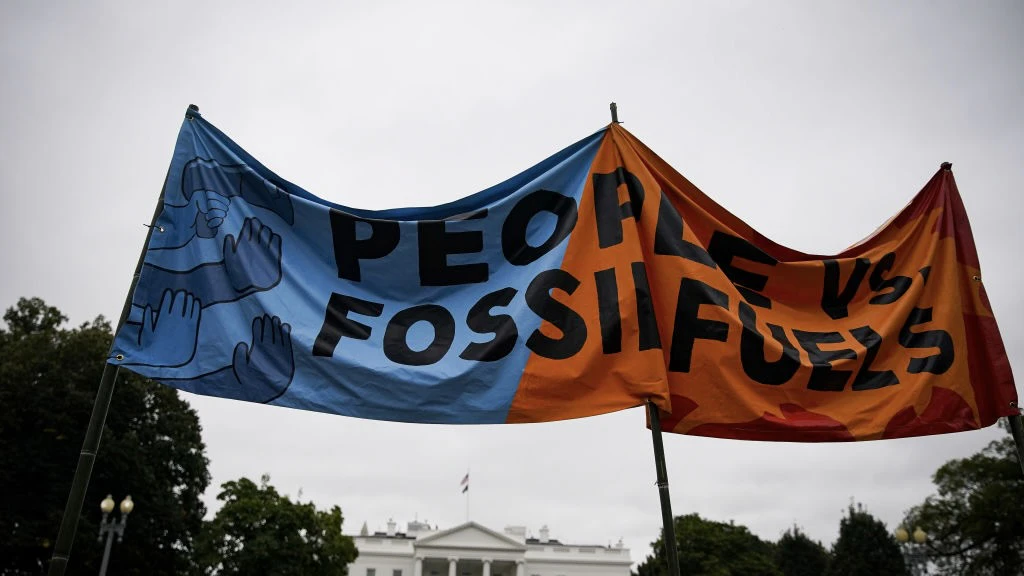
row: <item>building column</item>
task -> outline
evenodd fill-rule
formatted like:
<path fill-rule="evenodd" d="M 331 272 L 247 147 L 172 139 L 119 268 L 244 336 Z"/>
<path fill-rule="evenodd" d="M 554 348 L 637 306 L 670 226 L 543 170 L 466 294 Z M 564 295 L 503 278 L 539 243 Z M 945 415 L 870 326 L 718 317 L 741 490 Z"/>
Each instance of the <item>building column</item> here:
<path fill-rule="evenodd" d="M 422 576 L 423 566 L 423 562 L 424 558 L 421 556 L 416 556 L 415 559 L 414 572 L 414 576 Z"/>
<path fill-rule="evenodd" d="M 448 575 L 451 576 L 457 576 L 457 567 L 458 557 L 448 557 L 449 564 L 449 568 Z"/>
<path fill-rule="evenodd" d="M 525 560 L 519 559 L 521 560 L 516 560 L 516 576 L 525 576 Z"/>
<path fill-rule="evenodd" d="M 482 561 L 483 565 L 483 569 L 482 576 L 491 576 L 491 568 L 492 558 L 483 558 Z"/>

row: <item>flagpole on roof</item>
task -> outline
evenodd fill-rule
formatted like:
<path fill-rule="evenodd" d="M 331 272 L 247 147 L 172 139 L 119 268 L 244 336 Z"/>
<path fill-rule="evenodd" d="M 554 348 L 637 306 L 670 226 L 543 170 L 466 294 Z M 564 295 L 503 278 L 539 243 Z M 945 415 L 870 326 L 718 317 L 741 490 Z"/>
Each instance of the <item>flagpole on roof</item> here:
<path fill-rule="evenodd" d="M 60 576 L 65 573 L 80 515 L 98 450 L 114 389 L 118 368 L 115 364 L 105 363 L 68 498 L 48 569 L 49 576 Z M 139 278 L 145 255 L 145 250 L 154 231 L 163 232 L 156 228 L 156 221 L 163 208 L 164 191 L 162 187 L 149 225 L 146 240 L 142 247 L 137 263 L 114 334 L 116 334 L 127 319 L 132 307 L 132 296 Z M 199 108 L 193 104 L 187 108 L 186 117 L 190 119 L 198 115 Z"/>

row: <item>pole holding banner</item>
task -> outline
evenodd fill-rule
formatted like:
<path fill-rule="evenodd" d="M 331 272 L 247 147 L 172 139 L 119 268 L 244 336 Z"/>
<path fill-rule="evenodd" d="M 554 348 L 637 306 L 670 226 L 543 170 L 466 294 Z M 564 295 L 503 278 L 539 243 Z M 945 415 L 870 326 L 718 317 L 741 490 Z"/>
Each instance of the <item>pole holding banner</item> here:
<path fill-rule="evenodd" d="M 663 442 L 659 410 L 652 400 L 647 403 L 653 442 L 657 479 L 657 484 L 660 496 L 663 524 L 663 539 L 670 576 L 676 576 L 680 575 L 676 538 L 674 528 L 674 518 L 672 513 Z"/>
<path fill-rule="evenodd" d="M 1007 416 L 1010 426 L 1010 430 L 1016 446 L 1018 460 L 1024 474 L 1024 423 L 1020 414 Z"/>
<path fill-rule="evenodd" d="M 659 410 L 652 400 L 648 400 L 647 405 L 651 430 L 656 469 L 657 482 L 660 498 L 663 521 L 663 539 L 670 576 L 676 576 L 680 575 L 677 547 L 667 473 Z M 613 124 L 619 124 L 617 112 L 617 103 L 611 102 L 610 109 Z"/>
<path fill-rule="evenodd" d="M 1021 465 L 1022 473 L 1024 473 L 1024 424 L 1021 415 L 1019 414 L 1007 416 L 1011 432 L 1016 448 L 1019 464 Z M 951 170 L 952 164 L 949 162 L 943 162 L 940 167 L 943 170 Z M 1011 407 L 1019 409 L 1015 403 L 1011 403 Z"/>
<path fill-rule="evenodd" d="M 1024 424 L 1021 415 L 1019 414 L 1007 416 L 1010 428 L 1010 431 L 1015 443 L 1019 464 L 1021 465 L 1022 473 L 1024 473 Z M 943 170 L 951 170 L 952 164 L 949 162 L 943 162 L 940 167 Z M 1018 408 L 1016 403 L 1011 403 L 1011 408 Z"/>
<path fill-rule="evenodd" d="M 66 570 L 79 518 L 95 461 L 114 389 L 119 367 L 110 363 L 105 363 L 90 419 L 56 541 L 48 570 L 49 576 L 62 576 Z M 132 296 L 138 283 L 146 249 L 154 232 L 163 232 L 155 225 L 163 207 L 164 191 L 162 186 L 148 230 L 145 242 L 140 253 L 120 317 L 115 329 L 115 335 L 125 322 L 130 313 L 132 305 Z M 191 118 L 200 110 L 193 104 L 188 107 L 186 117 Z"/>
<path fill-rule="evenodd" d="M 652 400 L 648 400 L 647 405 L 652 436 L 656 468 L 657 484 L 659 491 L 663 521 L 663 535 L 669 572 L 673 576 L 680 575 L 674 526 L 665 458 L 659 410 Z M 616 102 L 610 102 L 610 111 L 613 124 L 619 124 Z"/>
<path fill-rule="evenodd" d="M 1015 443 L 1019 464 L 1021 465 L 1022 473 L 1024 473 L 1024 424 L 1017 405 L 1015 402 L 1011 402 L 1011 408 L 1018 409 L 1018 414 L 1007 416 L 1010 428 L 1010 431 Z M 952 164 L 949 162 L 943 162 L 940 166 L 941 169 L 947 171 L 951 170 Z"/>
<path fill-rule="evenodd" d="M 657 481 L 660 498 L 663 521 L 663 536 L 670 576 L 676 576 L 680 575 L 677 549 L 667 473 L 659 410 L 652 400 L 648 400 L 647 405 L 651 430 L 655 460 Z M 611 102 L 610 109 L 613 124 L 619 124 L 617 112 L 617 103 Z"/>

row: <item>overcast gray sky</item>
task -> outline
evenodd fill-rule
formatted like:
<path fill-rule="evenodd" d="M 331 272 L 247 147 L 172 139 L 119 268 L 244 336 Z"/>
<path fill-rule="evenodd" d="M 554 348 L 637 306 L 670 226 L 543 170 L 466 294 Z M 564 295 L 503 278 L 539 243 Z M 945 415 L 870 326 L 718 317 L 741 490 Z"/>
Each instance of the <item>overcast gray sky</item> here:
<path fill-rule="evenodd" d="M 944 161 L 951 161 L 974 228 L 985 280 L 1013 365 L 1020 371 L 1024 331 L 1019 297 L 1024 140 L 1024 4 L 1018 1 L 951 2 L 375 2 L 12 2 L 0 3 L 0 270 L 0 308 L 24 296 L 40 296 L 78 322 L 119 313 L 185 109 L 189 102 L 272 170 L 328 200 L 365 209 L 442 203 L 498 183 L 608 123 L 608 102 L 617 101 L 626 127 L 708 194 L 773 240 L 807 252 L 833 253 L 863 238 L 904 205 Z M 583 420 L 546 424 L 460 427 L 376 422 L 186 395 L 201 417 L 213 477 L 208 502 L 226 480 L 269 473 L 281 491 L 344 509 L 347 532 L 416 516 L 447 528 L 466 519 L 458 482 L 471 467 L 471 518 L 492 527 L 547 524 L 562 541 L 604 544 L 621 536 L 641 561 L 661 526 L 650 438 L 641 409 Z M 930 475 L 943 461 L 972 454 L 1003 431 L 995 428 L 964 434 L 847 445 L 742 442 L 669 435 L 665 442 L 674 511 L 743 523 L 764 539 L 774 539 L 795 522 L 827 545 L 835 539 L 842 511 L 854 497 L 891 526 L 932 490 Z"/>

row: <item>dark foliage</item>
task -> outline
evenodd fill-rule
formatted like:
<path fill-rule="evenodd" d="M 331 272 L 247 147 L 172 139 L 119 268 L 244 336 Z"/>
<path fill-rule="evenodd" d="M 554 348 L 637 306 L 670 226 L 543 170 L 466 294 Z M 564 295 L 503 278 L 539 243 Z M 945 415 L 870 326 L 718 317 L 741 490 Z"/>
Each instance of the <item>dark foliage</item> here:
<path fill-rule="evenodd" d="M 775 552 L 773 543 L 763 541 L 742 525 L 706 520 L 695 514 L 676 517 L 674 525 L 679 552 L 680 571 L 688 576 L 783 576 L 775 563 Z M 669 574 L 666 562 L 663 535 L 652 546 L 655 553 L 638 566 L 638 576 L 665 576 Z"/>
<path fill-rule="evenodd" d="M 101 318 L 69 330 L 61 312 L 38 299 L 22 299 L 4 315 L 5 327 L 0 327 L 0 495 L 0 575 L 45 573 L 57 533 L 112 336 L 111 326 Z M 122 544 L 115 544 L 109 572 L 124 575 L 174 575 L 190 572 L 193 540 L 200 531 L 205 510 L 200 498 L 210 479 L 197 415 L 174 391 L 121 370 L 79 522 L 67 574 L 97 574 L 103 546 L 97 542 L 100 501 L 109 493 L 118 501 L 130 493 L 137 506 L 130 516 Z"/>
<path fill-rule="evenodd" d="M 832 550 L 832 560 L 827 572 L 828 576 L 906 576 L 907 572 L 902 554 L 893 536 L 883 523 L 866 511 L 862 505 L 855 506 L 851 505 L 845 517 L 841 519 L 839 536 Z"/>
<path fill-rule="evenodd" d="M 938 493 L 927 498 L 923 503 L 909 511 L 904 525 L 911 529 L 921 527 L 928 535 L 924 546 L 929 558 L 942 574 L 970 576 L 998 576 L 1024 573 L 1024 478 L 1012 438 L 1008 436 L 991 443 L 982 451 L 968 458 L 949 461 L 937 470 L 933 477 Z"/>
<path fill-rule="evenodd" d="M 225 483 L 218 499 L 225 503 L 213 520 L 206 525 L 198 544 L 198 557 L 203 573 L 222 576 L 259 574 L 271 576 L 345 576 L 348 572 L 347 567 L 357 556 L 358 552 L 351 538 L 342 534 L 343 516 L 337 505 L 328 511 L 318 511 L 312 503 L 293 502 L 269 485 L 269 477 L 263 476 L 260 486 L 246 478 Z"/>

